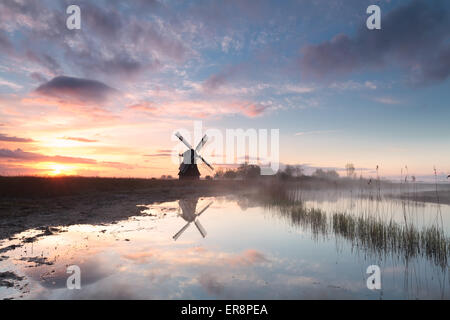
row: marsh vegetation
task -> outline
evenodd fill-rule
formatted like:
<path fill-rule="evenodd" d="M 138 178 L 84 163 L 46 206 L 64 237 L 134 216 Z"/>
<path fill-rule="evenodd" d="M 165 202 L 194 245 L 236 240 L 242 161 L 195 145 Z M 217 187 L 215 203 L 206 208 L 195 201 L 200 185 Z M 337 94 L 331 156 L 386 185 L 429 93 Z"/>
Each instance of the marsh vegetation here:
<path fill-rule="evenodd" d="M 152 272 L 152 279 L 162 285 L 155 289 L 153 285 L 140 288 L 139 297 L 170 297 L 168 291 L 184 288 L 189 296 L 213 298 L 236 297 L 270 298 L 279 297 L 300 298 L 323 297 L 324 292 L 332 298 L 380 298 L 380 294 L 388 298 L 449 298 L 450 207 L 444 203 L 448 190 L 439 185 L 437 202 L 435 185 L 409 185 L 349 178 L 332 179 L 319 174 L 314 176 L 283 175 L 267 178 L 205 180 L 194 182 L 171 180 L 82 178 L 78 177 L 45 178 L 29 177 L 0 178 L 0 245 L 0 266 L 3 272 L 12 272 L 17 276 L 10 286 L 0 287 L 0 296 L 8 296 L 27 281 L 32 284 L 31 295 L 43 297 L 66 295 L 64 289 L 52 287 L 51 283 L 64 284 L 66 275 L 64 266 L 77 263 L 80 256 L 86 257 L 88 264 L 80 266 L 89 277 L 99 276 L 89 289 L 95 299 L 104 297 L 111 283 L 118 289 L 121 284 L 121 275 L 113 268 L 106 270 L 108 281 L 96 274 L 99 262 L 130 268 L 124 273 L 131 285 L 139 286 L 149 280 L 136 271 Z M 190 207 L 199 210 L 209 207 L 200 219 L 204 231 L 199 234 L 195 228 L 190 228 L 175 242 L 169 240 L 187 223 L 176 212 L 196 201 Z M 382 267 L 383 272 L 395 274 L 395 278 L 385 278 L 382 293 L 368 292 L 364 280 L 366 266 L 374 263 Z M 400 288 L 398 278 L 414 287 Z M 42 252 L 41 263 L 37 264 L 35 252 Z M 45 284 L 40 283 L 42 275 L 51 277 Z M 164 271 L 181 276 L 173 279 Z M 433 199 L 423 203 L 423 194 Z M 134 297 L 130 292 L 125 297 Z"/>

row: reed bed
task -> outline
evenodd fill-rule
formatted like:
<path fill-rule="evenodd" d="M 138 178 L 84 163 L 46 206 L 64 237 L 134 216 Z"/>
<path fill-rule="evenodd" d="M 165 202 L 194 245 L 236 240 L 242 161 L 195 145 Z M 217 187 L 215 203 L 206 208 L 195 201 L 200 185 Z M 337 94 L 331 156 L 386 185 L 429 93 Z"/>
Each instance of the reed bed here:
<path fill-rule="evenodd" d="M 330 213 L 318 208 L 307 207 L 301 199 L 301 190 L 290 190 L 280 185 L 271 185 L 258 195 L 265 207 L 289 220 L 292 224 L 312 233 L 313 238 L 332 236 L 349 241 L 353 247 L 372 255 L 380 257 L 390 256 L 401 259 L 405 262 L 417 257 L 422 257 L 427 259 L 443 269 L 447 269 L 450 253 L 450 239 L 445 233 L 438 221 L 428 226 L 424 226 L 420 229 L 416 227 L 417 218 L 415 214 L 417 207 L 413 201 L 402 206 L 404 222 L 394 221 L 389 215 L 383 214 L 384 210 L 380 203 L 387 204 L 381 198 L 369 199 L 369 203 L 359 215 L 338 212 Z M 407 212 L 410 205 L 412 212 Z"/>
<path fill-rule="evenodd" d="M 448 258 L 450 254 L 450 238 L 446 237 L 442 229 L 434 225 L 420 230 L 416 229 L 413 225 L 404 225 L 393 221 L 385 222 L 378 218 L 364 216 L 356 217 L 343 213 L 336 213 L 332 215 L 332 231 L 334 235 L 349 240 L 353 245 L 379 255 L 389 255 L 402 258 L 406 261 L 418 256 L 425 257 L 432 261 L 437 265 L 444 269 L 448 267 Z"/>

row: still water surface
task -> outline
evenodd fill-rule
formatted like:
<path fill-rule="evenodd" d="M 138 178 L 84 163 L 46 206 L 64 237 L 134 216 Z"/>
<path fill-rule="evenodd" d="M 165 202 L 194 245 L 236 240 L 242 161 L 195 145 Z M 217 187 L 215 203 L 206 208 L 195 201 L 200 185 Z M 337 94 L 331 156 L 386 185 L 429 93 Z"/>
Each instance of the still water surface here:
<path fill-rule="evenodd" d="M 77 225 L 61 228 L 62 232 L 42 237 L 35 241 L 3 253 L 8 258 L 0 261 L 0 272 L 11 271 L 24 278 L 11 288 L 0 287 L 0 298 L 51 299 L 254 299 L 450 299 L 450 287 L 448 261 L 448 248 L 440 249 L 444 252 L 424 253 L 424 244 L 396 240 L 392 242 L 389 237 L 397 237 L 395 227 L 385 229 L 382 241 L 375 236 L 368 237 L 349 230 L 348 222 L 365 221 L 370 215 L 383 223 L 392 223 L 399 227 L 406 225 L 420 233 L 424 230 L 438 230 L 437 236 L 448 244 L 450 224 L 450 206 L 383 199 L 366 199 L 337 194 L 319 197 L 302 193 L 302 210 L 321 209 L 320 214 L 299 212 L 268 205 L 262 205 L 244 198 L 223 197 L 190 199 L 151 205 L 139 204 L 143 214 L 111 225 Z M 375 264 L 381 268 L 382 290 L 368 290 L 366 283 L 368 266 Z M 68 290 L 65 283 L 70 275 L 65 272 L 70 265 L 78 265 L 81 271 L 81 290 Z M 5 240 L 0 243 L 2 248 L 18 243 L 23 236 L 29 237 L 42 231 L 28 230 L 13 240 Z M 337 220 L 331 216 L 342 212 L 351 220 Z"/>

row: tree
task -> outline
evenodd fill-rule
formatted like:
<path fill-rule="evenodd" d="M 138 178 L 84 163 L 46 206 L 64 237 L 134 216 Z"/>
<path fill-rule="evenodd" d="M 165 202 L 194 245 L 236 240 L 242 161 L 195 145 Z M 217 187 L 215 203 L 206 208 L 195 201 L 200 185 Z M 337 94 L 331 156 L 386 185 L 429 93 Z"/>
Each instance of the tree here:
<path fill-rule="evenodd" d="M 284 168 L 284 172 L 288 177 L 292 177 L 294 174 L 294 167 L 290 165 L 286 165 L 285 170 Z"/>
<path fill-rule="evenodd" d="M 283 171 L 279 171 L 277 174 L 278 178 L 279 178 L 282 180 L 288 180 L 293 178 L 302 176 L 303 174 L 303 170 L 301 166 L 299 165 L 286 165 L 285 169 Z"/>
<path fill-rule="evenodd" d="M 237 176 L 241 177 L 246 180 L 253 179 L 257 178 L 261 173 L 261 169 L 259 166 L 255 165 L 248 165 L 248 163 L 244 163 L 238 168 L 236 174 L 238 175 Z"/>
<path fill-rule="evenodd" d="M 214 175 L 215 180 L 216 179 L 220 179 L 223 178 L 224 173 L 222 169 L 220 169 L 216 171 Z"/>
<path fill-rule="evenodd" d="M 355 168 L 353 164 L 351 163 L 347 163 L 345 167 L 346 169 L 346 171 L 347 177 L 352 178 L 354 177 L 355 173 Z"/>
<path fill-rule="evenodd" d="M 300 165 L 296 165 L 294 168 L 294 173 L 296 177 L 299 177 L 303 175 L 303 169 Z"/>
<path fill-rule="evenodd" d="M 232 170 L 228 170 L 224 173 L 223 177 L 226 179 L 234 179 L 238 176 L 237 175 L 236 171 Z"/>
<path fill-rule="evenodd" d="M 339 174 L 334 170 L 331 170 L 325 171 L 322 169 L 316 169 L 314 173 L 313 172 L 313 176 L 324 179 L 328 179 L 332 180 L 337 179 L 339 178 Z"/>
<path fill-rule="evenodd" d="M 330 179 L 337 179 L 339 178 L 339 174 L 335 171 L 337 170 L 328 170 L 326 173 L 327 178 Z"/>

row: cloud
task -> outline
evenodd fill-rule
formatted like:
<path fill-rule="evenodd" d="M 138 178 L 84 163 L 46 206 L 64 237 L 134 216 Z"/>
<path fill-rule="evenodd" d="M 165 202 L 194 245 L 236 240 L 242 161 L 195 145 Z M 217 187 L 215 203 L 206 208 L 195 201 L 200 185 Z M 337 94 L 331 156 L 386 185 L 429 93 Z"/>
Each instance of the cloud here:
<path fill-rule="evenodd" d="M 271 109 L 271 105 L 255 102 L 243 100 L 231 101 L 225 100 L 211 100 L 207 99 L 203 100 L 181 99 L 176 99 L 174 100 L 160 103 L 157 108 L 152 104 L 139 104 L 128 107 L 127 110 L 137 110 L 152 116 L 156 113 L 165 117 L 172 118 L 177 118 L 181 117 L 190 118 L 200 118 L 200 119 L 226 116 L 239 114 L 251 118 L 261 116 Z"/>
<path fill-rule="evenodd" d="M 270 2 L 265 0 L 256 2 L 251 0 L 231 0 L 229 1 L 202 1 L 191 5 L 187 12 L 188 18 L 194 21 L 201 21 L 202 25 L 204 25 L 204 31 L 206 34 L 231 31 L 245 19 L 248 24 L 266 24 L 270 19 L 274 19 L 274 11 L 272 7 L 270 7 Z"/>
<path fill-rule="evenodd" d="M 326 134 L 340 132 L 337 130 L 320 130 L 316 131 L 307 131 L 299 132 L 295 133 L 295 136 L 311 135 L 320 134 Z"/>
<path fill-rule="evenodd" d="M 130 53 L 123 51 L 113 53 L 107 57 L 102 56 L 104 53 L 97 52 L 94 50 L 91 51 L 86 49 L 86 51 L 78 52 L 69 52 L 67 53 L 71 60 L 73 62 L 82 70 L 85 75 L 99 74 L 106 78 L 108 77 L 108 72 L 110 76 L 115 76 L 119 78 L 132 78 L 137 76 L 147 69 L 154 70 L 161 67 L 161 63 L 156 59 L 143 66 L 143 62 L 138 60 Z"/>
<path fill-rule="evenodd" d="M 140 167 L 138 166 L 132 165 L 124 163 L 118 162 L 102 161 L 104 162 L 100 162 L 100 164 L 105 166 L 114 168 L 122 170 L 126 169 L 127 170 L 132 169 Z M 146 167 L 142 167 L 140 168 L 144 168 Z"/>
<path fill-rule="evenodd" d="M 41 286 L 54 290 L 61 288 L 67 288 L 67 266 L 71 263 L 63 257 L 57 263 L 53 264 L 52 273 L 47 277 L 42 277 L 43 270 L 39 267 L 35 268 L 27 268 L 25 273 L 27 276 L 35 281 L 39 281 Z M 102 258 L 97 255 L 93 255 L 88 258 L 78 263 L 80 268 L 84 271 L 83 282 L 86 286 L 93 284 L 108 276 L 113 273 L 113 267 L 109 264 L 104 262 L 104 258 Z"/>
<path fill-rule="evenodd" d="M 377 85 L 374 82 L 370 81 L 365 81 L 364 83 L 358 82 L 351 80 L 346 80 L 348 81 L 339 82 L 335 82 L 331 83 L 328 87 L 331 89 L 342 90 L 342 91 L 347 90 L 354 90 L 369 89 L 373 90 L 377 89 Z"/>
<path fill-rule="evenodd" d="M 377 85 L 374 82 L 370 81 L 366 81 L 364 85 L 365 85 L 365 87 L 373 90 L 377 89 Z"/>
<path fill-rule="evenodd" d="M 72 140 L 70 141 L 85 142 L 89 143 L 94 142 L 98 142 L 98 140 L 94 140 L 80 137 L 70 137 L 64 136 L 66 137 L 62 137 L 59 139 Z"/>
<path fill-rule="evenodd" d="M 34 140 L 29 138 L 22 138 L 13 136 L 9 136 L 5 134 L 0 133 L 0 141 L 13 142 L 34 142 Z"/>
<path fill-rule="evenodd" d="M 10 54 L 13 52 L 13 47 L 6 33 L 2 30 L 0 30 L 0 51 L 3 52 Z"/>
<path fill-rule="evenodd" d="M 100 1 L 96 2 L 79 0 L 77 4 L 82 8 L 82 29 L 74 32 L 65 28 L 66 10 L 68 2 L 44 6 L 33 3 L 23 3 L 11 0 L 0 2 L 0 29 L 6 29 L 8 34 L 0 30 L 0 51 L 7 51 L 9 58 L 18 62 L 24 60 L 42 68 L 51 75 L 61 74 L 68 70 L 76 70 L 82 73 L 84 77 L 90 78 L 94 75 L 100 79 L 114 78 L 121 80 L 154 71 L 173 62 L 182 63 L 191 51 L 186 45 L 178 30 L 172 25 L 173 21 L 166 21 L 163 16 L 153 19 L 156 10 L 164 7 L 153 0 L 150 10 L 148 0 L 130 4 L 126 10 L 119 10 L 123 5 L 117 2 L 111 5 L 111 1 Z M 14 36 L 15 31 L 19 31 L 24 44 L 16 52 L 12 46 L 10 39 Z M 144 4 L 151 14 L 142 18 Z M 65 65 L 63 70 L 58 66 Z"/>
<path fill-rule="evenodd" d="M 262 253 L 256 250 L 252 249 L 248 249 L 240 254 L 235 254 L 237 255 L 230 256 L 225 259 L 226 263 L 232 266 L 251 266 L 256 264 L 269 262 L 269 259 Z"/>
<path fill-rule="evenodd" d="M 310 93 L 316 90 L 315 89 L 314 87 L 305 86 L 301 86 L 289 84 L 282 88 L 281 92 L 300 94 Z"/>
<path fill-rule="evenodd" d="M 110 6 L 102 8 L 96 6 L 88 2 L 84 2 L 82 8 L 83 6 L 83 24 L 86 24 L 90 29 L 90 31 L 104 38 L 111 40 L 117 39 L 121 29 L 124 27 L 124 23 L 120 14 L 113 6 Z"/>
<path fill-rule="evenodd" d="M 368 68 L 373 69 L 378 69 L 394 64 L 400 66 L 409 76 L 410 81 L 414 84 L 428 84 L 446 80 L 450 74 L 450 46 L 448 42 L 448 31 L 450 27 L 450 16 L 448 4 L 443 0 L 434 1 L 414 1 L 396 8 L 382 17 L 382 29 L 378 31 L 369 30 L 363 25 L 353 37 L 340 33 L 330 40 L 318 44 L 305 46 L 301 51 L 303 55 L 300 60 L 301 71 L 307 77 L 315 77 L 320 78 L 337 76 Z"/>
<path fill-rule="evenodd" d="M 248 249 L 239 253 L 230 253 L 210 251 L 202 247 L 189 247 L 191 248 L 180 249 L 170 252 L 159 249 L 154 249 L 135 252 L 128 252 L 123 255 L 124 258 L 134 261 L 138 263 L 143 263 L 152 260 L 155 262 L 161 262 L 172 265 L 185 266 L 183 265 L 196 266 L 206 265 L 213 266 L 225 266 L 235 268 L 247 267 L 266 263 L 270 263 L 270 259 L 262 252 L 252 249 Z"/>
<path fill-rule="evenodd" d="M 32 72 L 30 75 L 31 78 L 35 81 L 39 83 L 43 83 L 48 81 L 46 77 L 40 73 L 38 72 Z"/>
<path fill-rule="evenodd" d="M 23 151 L 22 149 L 11 150 L 9 149 L 0 149 L 0 158 L 6 158 L 19 160 L 24 161 L 32 161 L 47 162 L 70 163 L 91 164 L 95 164 L 96 160 L 91 159 L 74 157 L 60 156 L 58 155 L 54 156 L 50 156 L 44 155 L 37 153 Z"/>
<path fill-rule="evenodd" d="M 28 49 L 25 55 L 25 59 L 29 62 L 33 62 L 42 66 L 52 74 L 57 74 L 62 72 L 62 69 L 60 65 L 55 58 L 46 53 L 37 53 L 33 51 L 29 50 Z"/>
<path fill-rule="evenodd" d="M 6 86 L 14 90 L 18 90 L 22 88 L 22 86 L 7 80 L 0 78 L 0 86 Z"/>
<path fill-rule="evenodd" d="M 42 96 L 53 98 L 64 101 L 78 103 L 82 104 L 91 103 L 95 104 L 104 102 L 117 92 L 117 91 L 101 82 L 93 80 L 62 76 L 54 78 L 48 82 L 43 84 L 36 89 L 35 93 Z"/>
<path fill-rule="evenodd" d="M 399 100 L 388 97 L 379 97 L 374 99 L 377 103 L 378 102 L 385 104 L 392 105 L 399 104 L 402 102 Z"/>
<path fill-rule="evenodd" d="M 251 103 L 249 104 L 242 104 L 240 107 L 241 113 L 248 117 L 252 117 L 250 118 L 257 117 L 263 115 L 266 110 L 268 107 L 261 104 L 257 104 Z"/>
<path fill-rule="evenodd" d="M 167 149 L 163 149 L 161 150 L 157 150 L 157 152 L 152 154 L 146 154 L 143 156 L 148 157 L 170 157 L 174 154 L 172 154 L 172 150 Z"/>
<path fill-rule="evenodd" d="M 241 74 L 246 67 L 243 63 L 231 66 L 226 67 L 219 72 L 212 75 L 207 79 L 204 82 L 202 86 L 205 91 L 213 91 L 219 88 L 227 83 L 238 75 Z"/>
<path fill-rule="evenodd" d="M 157 153 L 155 154 L 146 154 L 143 156 L 148 157 L 170 157 L 173 155 L 170 153 Z"/>
<path fill-rule="evenodd" d="M 141 166 L 118 162 L 104 161 L 98 161 L 93 159 L 76 157 L 60 156 L 59 155 L 51 156 L 41 154 L 32 152 L 27 152 L 20 149 L 13 150 L 7 149 L 0 149 L 0 159 L 4 158 L 7 159 L 12 159 L 16 160 L 20 162 L 52 162 L 70 164 L 100 165 L 101 166 L 113 168 L 121 170 L 128 170 L 138 168 L 146 168 Z"/>
<path fill-rule="evenodd" d="M 221 43 L 221 47 L 223 52 L 228 53 L 230 50 L 231 49 L 238 51 L 242 48 L 242 44 L 241 41 L 234 39 L 228 36 L 225 36 L 222 41 Z"/>
<path fill-rule="evenodd" d="M 131 110 L 133 110 L 150 113 L 155 113 L 158 109 L 153 103 L 146 101 L 143 102 L 128 106 L 127 108 Z"/>
<path fill-rule="evenodd" d="M 225 284 L 224 284 L 217 279 L 216 275 L 208 274 L 200 274 L 198 278 L 198 281 L 201 286 L 211 295 L 222 295 L 225 289 Z"/>

